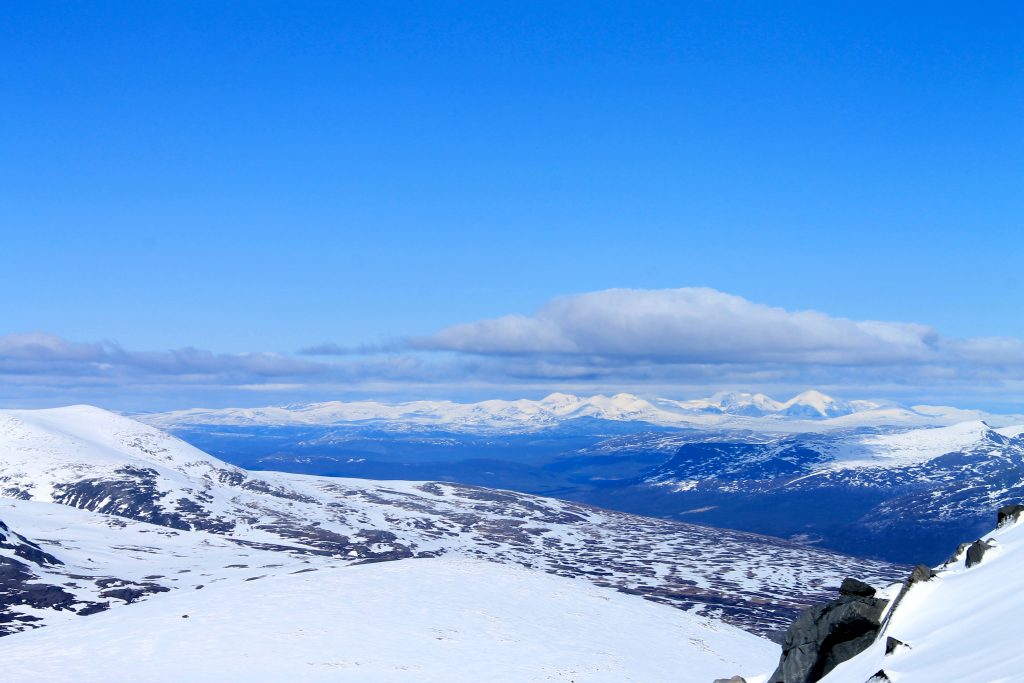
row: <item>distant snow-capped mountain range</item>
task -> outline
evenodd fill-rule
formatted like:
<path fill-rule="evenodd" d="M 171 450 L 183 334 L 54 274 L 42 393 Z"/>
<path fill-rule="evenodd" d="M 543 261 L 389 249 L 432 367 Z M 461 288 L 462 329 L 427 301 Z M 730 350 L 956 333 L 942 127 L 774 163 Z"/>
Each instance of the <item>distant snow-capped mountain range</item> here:
<path fill-rule="evenodd" d="M 758 429 L 763 431 L 808 432 L 866 426 L 943 426 L 984 419 L 997 426 L 1024 422 L 1023 416 L 1000 416 L 952 407 L 919 405 L 910 407 L 887 401 L 863 400 L 840 400 L 811 389 L 783 402 L 759 393 L 719 393 L 709 398 L 683 401 L 663 398 L 642 398 L 629 393 L 583 397 L 557 392 L 538 400 L 489 400 L 472 403 L 426 400 L 398 403 L 372 401 L 307 403 L 276 407 L 207 409 L 200 408 L 140 415 L 136 419 L 163 428 L 197 425 L 250 426 L 295 426 L 358 425 L 407 430 L 434 428 L 470 432 L 502 431 L 527 432 L 554 428 L 571 421 L 584 419 L 645 423 L 665 427 Z"/>

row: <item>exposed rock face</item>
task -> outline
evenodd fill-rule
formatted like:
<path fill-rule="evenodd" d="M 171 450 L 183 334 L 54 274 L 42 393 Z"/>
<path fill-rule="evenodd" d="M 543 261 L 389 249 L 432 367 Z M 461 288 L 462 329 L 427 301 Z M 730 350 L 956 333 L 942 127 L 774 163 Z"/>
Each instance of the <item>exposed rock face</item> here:
<path fill-rule="evenodd" d="M 881 618 L 888 601 L 874 597 L 875 589 L 855 579 L 846 579 L 840 591 L 840 597 L 828 603 L 809 608 L 791 625 L 786 634 L 780 664 L 767 683 L 814 683 L 842 662 L 860 653 L 873 642 L 879 631 Z"/>
<path fill-rule="evenodd" d="M 740 676 L 734 676 L 727 679 L 721 678 L 713 680 L 713 683 L 746 683 L 746 679 Z"/>
<path fill-rule="evenodd" d="M 970 542 L 964 542 L 959 544 L 953 554 L 944 562 L 943 567 L 947 567 L 957 563 L 960 556 L 971 544 Z"/>
<path fill-rule="evenodd" d="M 1002 507 L 998 510 L 997 517 L 997 526 L 1002 526 L 1008 523 L 1016 522 L 1024 511 L 1024 504 L 1011 504 Z"/>
<path fill-rule="evenodd" d="M 151 593 L 167 592 L 171 589 L 151 581 L 136 581 L 90 574 L 72 573 L 61 559 L 45 551 L 35 542 L 16 532 L 5 522 L 0 519 L 0 637 L 42 625 L 45 611 L 65 611 L 84 616 L 108 609 L 112 598 L 129 604 Z M 33 614 L 32 610 L 41 611 L 39 615 Z M 155 576 L 147 578 L 164 578 Z"/>
<path fill-rule="evenodd" d="M 780 664 L 767 683 L 816 683 L 840 663 L 849 659 L 868 648 L 887 628 L 889 621 L 910 589 L 916 584 L 931 580 L 944 569 L 963 560 L 968 569 L 982 561 L 987 551 L 996 546 L 993 542 L 979 539 L 971 543 L 962 543 L 938 571 L 919 564 L 906 579 L 887 613 L 888 601 L 876 598 L 874 589 L 866 583 L 850 578 L 845 579 L 840 588 L 840 597 L 829 603 L 813 607 L 803 612 L 787 631 Z M 998 509 L 998 526 L 1018 522 L 1024 514 L 1024 504 L 1013 504 Z M 887 656 L 912 646 L 889 635 L 885 641 L 885 652 Z M 879 670 L 865 683 L 886 683 L 892 680 L 884 670 Z"/>
<path fill-rule="evenodd" d="M 923 564 L 919 564 L 914 569 L 908 578 L 906 584 L 911 585 L 917 583 L 925 582 L 931 579 L 936 575 L 935 571 Z"/>
<path fill-rule="evenodd" d="M 59 565 L 63 564 L 59 559 L 41 549 L 39 545 L 20 535 L 11 531 L 7 525 L 0 519 L 0 549 L 11 550 L 17 556 L 30 562 L 43 565 Z"/>
<path fill-rule="evenodd" d="M 888 655 L 893 654 L 898 648 L 902 646 L 906 646 L 906 643 L 900 640 L 890 636 L 886 640 L 885 652 L 887 656 Z"/>
<path fill-rule="evenodd" d="M 967 568 L 977 565 L 981 562 L 987 550 L 993 547 L 987 541 L 977 540 L 968 547 L 965 564 Z"/>
<path fill-rule="evenodd" d="M 866 597 L 873 597 L 876 591 L 873 587 L 866 583 L 857 579 L 848 577 L 842 583 L 839 590 L 840 595 Z"/>

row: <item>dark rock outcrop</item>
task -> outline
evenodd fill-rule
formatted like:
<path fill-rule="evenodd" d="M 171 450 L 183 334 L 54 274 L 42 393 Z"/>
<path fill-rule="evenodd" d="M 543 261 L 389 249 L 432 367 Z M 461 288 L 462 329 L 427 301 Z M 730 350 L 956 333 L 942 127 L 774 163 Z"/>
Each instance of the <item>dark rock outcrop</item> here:
<path fill-rule="evenodd" d="M 863 597 L 873 597 L 876 592 L 874 588 L 868 584 L 852 577 L 844 579 L 839 589 L 839 595 Z"/>
<path fill-rule="evenodd" d="M 957 548 L 951 556 L 944 562 L 943 567 L 946 567 L 951 565 L 956 564 L 960 556 L 971 544 L 970 542 L 964 542 L 959 544 Z"/>
<path fill-rule="evenodd" d="M 38 544 L 12 531 L 4 522 L 0 520 L 0 549 L 12 550 L 15 555 L 32 563 L 40 565 L 63 565 L 62 561 L 50 554 L 45 552 Z"/>
<path fill-rule="evenodd" d="M 0 556 L 0 636 L 16 632 L 41 619 L 11 608 L 17 606 L 26 606 L 37 609 L 70 610 L 76 599 L 74 595 L 59 587 L 38 581 L 29 564 L 11 558 Z"/>
<path fill-rule="evenodd" d="M 1022 513 L 1024 513 L 1024 504 L 1010 504 L 1000 508 L 997 513 L 997 526 L 1001 526 L 1018 521 Z"/>
<path fill-rule="evenodd" d="M 174 501 L 165 500 L 168 494 L 159 488 L 160 473 L 151 468 L 128 466 L 122 466 L 114 471 L 115 477 L 91 478 L 56 484 L 52 495 L 54 502 L 78 508 L 127 518 L 180 530 L 202 530 L 217 533 L 230 533 L 236 525 L 233 521 L 214 516 L 209 511 L 192 500 L 184 497 Z"/>
<path fill-rule="evenodd" d="M 935 571 L 925 565 L 919 564 L 914 569 L 906 581 L 908 585 L 929 581 L 936 575 Z"/>
<path fill-rule="evenodd" d="M 854 579 L 847 579 L 840 590 L 840 597 L 828 603 L 811 607 L 803 612 L 786 632 L 780 664 L 767 683 L 814 683 L 838 665 L 865 650 L 875 639 L 879 631 L 882 615 L 889 601 L 874 597 L 874 588 Z"/>
<path fill-rule="evenodd" d="M 994 546 L 985 541 L 978 539 L 968 547 L 967 551 L 965 564 L 967 568 L 973 567 L 981 562 L 986 552 Z"/>
<path fill-rule="evenodd" d="M 906 643 L 897 639 L 893 637 L 889 636 L 886 640 L 885 652 L 887 656 L 888 655 L 892 654 L 901 646 L 906 646 Z"/>
<path fill-rule="evenodd" d="M 889 621 L 910 589 L 916 584 L 931 580 L 946 567 L 955 564 L 966 551 L 965 565 L 968 569 L 980 563 L 988 550 L 995 548 L 995 543 L 980 539 L 970 543 L 962 543 L 938 572 L 924 565 L 917 565 L 904 582 L 890 609 L 886 612 L 888 601 L 874 597 L 876 591 L 869 585 L 852 578 L 845 579 L 840 588 L 840 597 L 829 603 L 812 607 L 802 613 L 786 633 L 781 661 L 767 683 L 816 683 L 837 665 L 866 650 L 886 629 Z M 1017 522 L 1024 513 L 1024 505 L 1016 504 L 999 508 L 998 526 Z M 911 646 L 889 635 L 885 642 L 885 654 L 890 655 L 902 648 Z M 865 683 L 885 683 L 892 680 L 884 670 L 879 670 Z"/>
<path fill-rule="evenodd" d="M 712 683 L 746 683 L 746 679 L 740 676 L 734 676 L 727 679 L 723 678 L 715 679 Z"/>

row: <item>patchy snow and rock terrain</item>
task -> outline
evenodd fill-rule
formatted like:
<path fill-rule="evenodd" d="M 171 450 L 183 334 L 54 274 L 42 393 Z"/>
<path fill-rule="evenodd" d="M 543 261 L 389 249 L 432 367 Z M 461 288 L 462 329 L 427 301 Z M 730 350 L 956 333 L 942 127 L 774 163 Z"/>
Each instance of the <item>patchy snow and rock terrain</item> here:
<path fill-rule="evenodd" d="M 801 435 L 725 433 L 652 437 L 648 441 L 659 446 L 671 439 L 678 447 L 672 455 L 637 478 L 605 487 L 606 500 L 591 498 L 596 503 L 660 516 L 680 511 L 684 519 L 787 536 L 807 538 L 841 550 L 905 562 L 937 561 L 958 538 L 984 531 L 998 506 L 1024 498 L 1024 435 L 1018 427 L 995 429 L 981 420 L 944 427 L 905 429 L 865 429 Z M 617 505 L 612 497 L 628 495 L 631 506 Z"/>
<path fill-rule="evenodd" d="M 955 539 L 984 530 L 987 518 L 1000 504 L 1024 494 L 1024 417 L 929 406 L 907 407 L 881 401 L 842 400 L 809 390 L 784 402 L 762 394 L 719 394 L 707 399 L 677 401 L 628 395 L 580 397 L 557 393 L 538 401 L 488 401 L 472 404 L 424 401 L 392 405 L 371 402 L 314 404 L 262 409 L 195 410 L 140 416 L 245 467 L 378 479 L 436 479 L 546 495 L 632 513 L 762 533 L 862 556 L 908 563 L 935 561 Z"/>
<path fill-rule="evenodd" d="M 192 587 L 221 580 L 254 578 L 274 568 L 293 571 L 372 561 L 455 555 L 523 566 L 591 582 L 713 616 L 758 633 L 776 632 L 801 608 L 823 597 L 853 570 L 882 582 L 898 574 L 893 565 L 867 562 L 766 537 L 633 516 L 528 495 L 434 482 L 375 482 L 250 472 L 232 467 L 152 427 L 98 409 L 82 406 L 55 410 L 0 412 L 0 494 L 8 498 L 0 509 L 0 520 L 64 564 L 23 563 L 37 578 L 21 578 L 19 586 L 35 582 L 75 590 L 73 602 L 41 616 L 47 617 L 106 603 L 113 607 L 127 601 L 102 592 L 106 585 L 138 591 Z M 40 619 L 38 608 L 14 605 L 9 610 Z"/>

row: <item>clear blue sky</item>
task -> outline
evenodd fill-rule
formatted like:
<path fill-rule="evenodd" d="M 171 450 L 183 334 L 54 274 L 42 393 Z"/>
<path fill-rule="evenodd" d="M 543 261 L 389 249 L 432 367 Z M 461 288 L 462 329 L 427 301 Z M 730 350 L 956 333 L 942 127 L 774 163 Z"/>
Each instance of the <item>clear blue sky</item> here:
<path fill-rule="evenodd" d="M 288 354 L 323 341 L 349 346 L 433 333 L 453 324 L 535 311 L 555 296 L 613 288 L 708 287 L 788 310 L 814 309 L 838 317 L 923 323 L 950 337 L 1024 336 L 1024 10 L 1019 3 L 655 3 L 27 2 L 0 6 L 0 288 L 0 334 L 42 332 L 77 342 L 113 341 L 127 349 L 156 351 L 191 346 L 223 353 L 266 351 Z"/>

